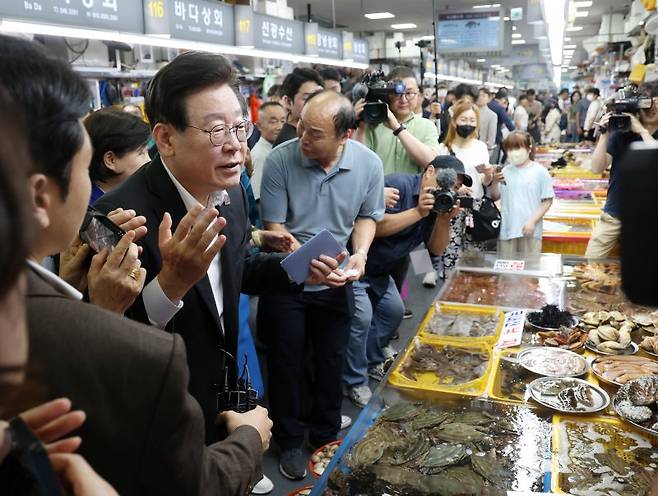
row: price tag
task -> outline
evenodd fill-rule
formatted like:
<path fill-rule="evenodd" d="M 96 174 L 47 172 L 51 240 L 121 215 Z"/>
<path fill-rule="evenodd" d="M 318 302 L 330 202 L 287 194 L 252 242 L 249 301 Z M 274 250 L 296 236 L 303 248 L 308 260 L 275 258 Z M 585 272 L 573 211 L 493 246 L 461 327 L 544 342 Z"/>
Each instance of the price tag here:
<path fill-rule="evenodd" d="M 495 271 L 504 271 L 508 272 L 523 271 L 525 268 L 525 260 L 504 260 L 498 259 L 495 261 L 494 268 Z"/>
<path fill-rule="evenodd" d="M 526 310 L 520 310 L 506 313 L 502 333 L 496 345 L 496 348 L 507 348 L 521 345 L 526 317 Z"/>

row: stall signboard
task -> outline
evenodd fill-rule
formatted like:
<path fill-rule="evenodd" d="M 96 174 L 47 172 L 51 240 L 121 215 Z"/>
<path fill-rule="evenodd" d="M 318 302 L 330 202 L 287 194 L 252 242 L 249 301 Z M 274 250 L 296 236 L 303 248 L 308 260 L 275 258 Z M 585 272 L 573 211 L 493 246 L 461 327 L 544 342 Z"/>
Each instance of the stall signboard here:
<path fill-rule="evenodd" d="M 365 39 L 357 38 L 353 38 L 353 60 L 356 62 L 368 64 L 369 62 L 369 47 L 368 43 Z"/>
<path fill-rule="evenodd" d="M 319 56 L 318 43 L 318 35 L 319 27 L 317 23 L 305 23 L 305 54 L 311 56 Z"/>
<path fill-rule="evenodd" d="M 145 29 L 146 34 L 167 34 L 175 38 L 226 45 L 233 45 L 235 40 L 233 7 L 226 4 L 204 0 L 144 0 L 144 7 Z"/>
<path fill-rule="evenodd" d="M 353 33 L 345 31 L 342 31 L 342 58 L 346 60 L 353 60 Z"/>
<path fill-rule="evenodd" d="M 303 22 L 276 17 L 253 12 L 249 6 L 235 6 L 236 45 L 241 46 L 249 46 L 260 50 L 281 51 L 297 54 L 304 54 L 305 48 L 305 27 Z"/>
<path fill-rule="evenodd" d="M 330 30 L 318 29 L 318 36 L 317 40 L 318 44 L 318 52 L 321 57 L 336 59 L 342 59 L 342 46 L 343 42 L 341 34 Z"/>
<path fill-rule="evenodd" d="M 436 38 L 438 42 L 438 51 L 445 53 L 457 53 L 491 51 L 502 51 L 504 43 L 504 22 L 500 9 L 488 11 L 440 14 L 438 18 Z"/>
<path fill-rule="evenodd" d="M 37 22 L 115 30 L 125 32 L 144 33 L 144 21 L 142 9 L 142 2 L 138 0 L 0 0 L 0 17 L 22 19 Z"/>

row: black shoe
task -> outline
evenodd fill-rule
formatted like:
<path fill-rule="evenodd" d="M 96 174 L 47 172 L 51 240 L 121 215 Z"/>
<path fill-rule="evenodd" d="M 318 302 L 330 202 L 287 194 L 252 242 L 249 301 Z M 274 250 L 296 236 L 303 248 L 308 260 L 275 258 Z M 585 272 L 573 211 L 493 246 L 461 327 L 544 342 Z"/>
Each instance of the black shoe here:
<path fill-rule="evenodd" d="M 292 449 L 290 450 L 282 451 L 280 455 L 280 463 L 279 468 L 282 475 L 291 480 L 300 480 L 305 478 L 307 474 L 306 465 L 308 460 L 304 456 L 301 449 Z"/>
<path fill-rule="evenodd" d="M 409 319 L 413 317 L 413 312 L 405 307 L 404 313 L 403 315 L 403 319 Z"/>

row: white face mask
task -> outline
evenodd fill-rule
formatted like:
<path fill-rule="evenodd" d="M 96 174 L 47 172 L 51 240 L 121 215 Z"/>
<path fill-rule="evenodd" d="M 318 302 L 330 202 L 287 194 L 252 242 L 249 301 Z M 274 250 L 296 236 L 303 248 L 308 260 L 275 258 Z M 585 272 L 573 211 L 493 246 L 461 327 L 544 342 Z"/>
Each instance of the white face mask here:
<path fill-rule="evenodd" d="M 594 100 L 594 95 L 590 93 L 591 94 L 587 94 L 586 99 L 587 97 L 587 100 L 591 102 L 592 101 Z"/>
<path fill-rule="evenodd" d="M 443 89 L 439 89 L 438 92 L 438 97 L 443 98 L 447 96 L 447 90 Z"/>
<path fill-rule="evenodd" d="M 508 151 L 508 156 L 511 164 L 517 166 L 523 165 L 527 161 L 529 157 L 529 151 L 525 148 L 519 148 Z"/>

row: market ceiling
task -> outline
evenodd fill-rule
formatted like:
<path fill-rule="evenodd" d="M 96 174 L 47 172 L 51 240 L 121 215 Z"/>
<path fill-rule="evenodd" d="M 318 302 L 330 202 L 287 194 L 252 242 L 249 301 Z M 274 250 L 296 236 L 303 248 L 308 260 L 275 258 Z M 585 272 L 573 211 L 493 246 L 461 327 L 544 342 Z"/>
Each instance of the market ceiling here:
<path fill-rule="evenodd" d="M 412 37 L 432 34 L 432 0 L 334 0 L 337 28 L 357 32 L 367 33 L 381 31 L 393 33 L 398 30 L 391 28 L 391 24 L 411 23 L 416 24 L 417 28 L 401 31 Z M 566 34 L 576 41 L 598 34 L 599 27 L 602 15 L 607 12 L 627 12 L 632 0 L 593 0 L 592 6 L 581 10 L 589 12 L 588 16 L 578 18 L 574 24 L 584 28 L 579 31 Z M 513 23 L 517 26 L 516 32 L 521 34 L 528 44 L 537 43 L 533 38 L 533 27 L 525 22 L 525 12 L 528 0 L 498 0 L 494 1 L 484 0 L 435 0 L 438 11 L 462 11 L 472 9 L 473 6 L 500 3 L 507 16 L 510 8 L 524 7 L 524 20 Z M 294 8 L 296 18 L 305 19 L 309 3 L 313 15 L 332 23 L 332 0 L 288 0 L 288 5 Z M 395 18 L 376 20 L 365 19 L 364 14 L 375 12 L 390 12 Z"/>

